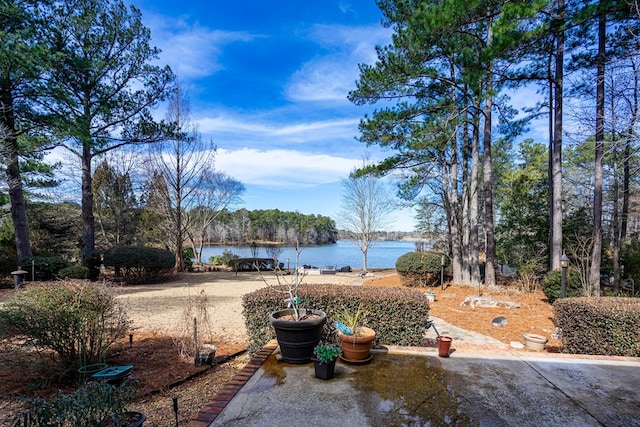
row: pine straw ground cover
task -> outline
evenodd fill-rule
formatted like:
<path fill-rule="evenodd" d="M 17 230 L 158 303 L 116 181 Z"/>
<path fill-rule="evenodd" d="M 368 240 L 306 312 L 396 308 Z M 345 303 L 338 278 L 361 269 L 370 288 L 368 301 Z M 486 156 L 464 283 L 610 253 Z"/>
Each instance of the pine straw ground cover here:
<path fill-rule="evenodd" d="M 487 335 L 509 345 L 513 341 L 523 343 L 523 333 L 532 333 L 545 336 L 550 339 L 545 350 L 551 352 L 560 352 L 560 340 L 550 338 L 555 330 L 552 307 L 543 292 L 539 289 L 529 292 L 522 292 L 514 283 L 506 283 L 493 289 L 483 288 L 479 289 L 474 286 L 445 286 L 443 291 L 440 287 L 428 288 L 436 293 L 436 301 L 430 304 L 430 315 L 440 318 L 458 327 Z M 480 296 L 496 300 L 517 303 L 521 308 L 472 308 L 468 305 L 460 305 L 468 296 Z M 364 286 L 400 286 L 400 279 L 396 273 L 385 277 L 377 278 L 367 281 Z M 506 326 L 497 327 L 492 325 L 492 320 L 498 317 L 504 317 L 508 320 Z"/>
<path fill-rule="evenodd" d="M 128 405 L 128 409 L 144 412 L 148 417 L 144 427 L 163 427 L 174 425 L 173 397 L 178 397 L 179 425 L 186 425 L 191 418 L 216 395 L 219 390 L 248 362 L 249 358 L 243 351 L 247 345 L 222 338 L 215 341 L 218 348 L 216 355 L 218 363 L 211 367 L 194 367 L 193 361 L 181 358 L 172 337 L 165 334 L 149 332 L 135 332 L 132 347 L 127 336 L 119 345 L 119 351 L 109 361 L 110 365 L 126 364 L 134 366 L 134 375 L 138 385 L 139 400 Z M 508 344 L 512 341 L 523 342 L 522 334 L 528 332 L 543 335 L 548 337 L 553 333 L 552 310 L 541 291 L 524 293 L 511 286 L 502 286 L 495 291 L 483 290 L 482 296 L 517 303 L 521 306 L 517 309 L 491 308 L 472 308 L 459 305 L 468 296 L 479 296 L 477 287 L 449 286 L 443 291 L 439 288 L 432 288 L 437 294 L 436 301 L 431 304 L 431 314 L 459 327 L 488 335 Z M 72 390 L 71 386 L 62 386 L 53 379 L 41 377 L 38 359 L 9 343 L 0 343 L 0 426 L 11 425 L 12 414 L 20 407 L 21 403 L 7 396 L 50 396 L 60 387 Z M 399 280 L 394 271 L 377 272 L 377 277 L 365 282 L 365 286 L 399 286 Z M 507 317 L 507 326 L 493 327 L 491 321 L 498 316 Z M 550 339 L 546 351 L 558 351 L 559 341 Z M 12 292 L 3 288 L 0 292 L 0 300 L 4 299 L 1 294 Z"/>

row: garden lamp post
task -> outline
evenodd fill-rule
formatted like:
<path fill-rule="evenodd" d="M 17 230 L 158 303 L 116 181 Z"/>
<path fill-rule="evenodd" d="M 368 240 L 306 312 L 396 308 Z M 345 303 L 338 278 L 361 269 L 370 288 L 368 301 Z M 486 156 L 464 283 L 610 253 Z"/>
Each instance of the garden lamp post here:
<path fill-rule="evenodd" d="M 561 297 L 564 298 L 566 297 L 566 283 L 567 277 L 566 278 L 567 271 L 568 266 L 569 268 L 569 263 L 570 261 L 565 252 L 564 254 L 564 251 L 560 259 L 560 264 L 562 269 L 561 288 Z"/>
<path fill-rule="evenodd" d="M 445 256 L 443 253 L 441 256 L 441 290 L 445 289 L 444 288 L 444 269 L 446 262 Z"/>

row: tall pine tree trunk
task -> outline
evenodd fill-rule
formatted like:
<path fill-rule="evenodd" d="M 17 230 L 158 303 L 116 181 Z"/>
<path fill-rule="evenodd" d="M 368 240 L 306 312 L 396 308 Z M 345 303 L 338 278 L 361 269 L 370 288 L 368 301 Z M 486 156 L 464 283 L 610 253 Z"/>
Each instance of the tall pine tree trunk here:
<path fill-rule="evenodd" d="M 631 171 L 630 167 L 631 149 L 631 145 L 634 138 L 634 130 L 637 119 L 639 104 L 639 83 L 640 77 L 633 61 L 632 61 L 634 84 L 632 111 L 630 124 L 626 135 L 623 164 L 623 186 L 622 190 L 623 194 L 622 215 L 620 235 L 621 245 L 625 243 L 627 236 L 629 205 L 629 195 L 630 177 Z"/>
<path fill-rule="evenodd" d="M 479 174 L 479 144 L 480 107 L 476 101 L 473 109 L 474 113 L 473 120 L 473 131 L 471 153 L 471 164 L 470 187 L 470 212 L 469 216 L 470 234 L 469 250 L 470 254 L 470 283 L 476 285 L 481 283 L 479 264 Z"/>
<path fill-rule="evenodd" d="M 612 143 L 613 153 L 613 174 L 612 183 L 613 187 L 612 228 L 612 240 L 611 244 L 612 248 L 613 274 L 613 289 L 617 292 L 620 280 L 620 230 L 619 207 L 619 184 L 618 161 L 618 149 L 616 141 L 616 136 L 615 129 L 612 130 L 613 139 Z M 614 111 L 612 108 L 612 116 Z"/>
<path fill-rule="evenodd" d="M 485 100 L 484 109 L 484 119 L 483 152 L 484 156 L 483 161 L 484 204 L 485 255 L 486 259 L 485 264 L 485 285 L 490 286 L 495 286 L 495 252 L 494 229 L 493 198 L 492 150 L 492 104 L 493 78 L 493 67 L 490 63 L 488 73 L 486 80 L 486 85 L 485 92 L 488 94 Z"/>
<path fill-rule="evenodd" d="M 5 159 L 6 163 L 6 175 L 11 207 L 10 210 L 14 229 L 17 258 L 20 263 L 32 257 L 28 224 L 26 216 L 26 207 L 19 164 L 19 153 L 15 128 L 15 121 L 13 113 L 13 95 L 11 91 L 9 82 L 3 81 L 0 90 L 0 136 L 2 155 Z"/>
<path fill-rule="evenodd" d="M 484 88 L 485 97 L 483 111 L 484 118 L 483 141 L 483 174 L 484 216 L 483 224 L 485 233 L 485 276 L 484 281 L 486 286 L 495 286 L 495 271 L 494 267 L 495 257 L 494 226 L 493 203 L 492 148 L 492 110 L 493 90 L 494 86 L 493 81 L 493 61 L 489 61 L 485 77 Z M 491 9 L 488 13 L 489 24 L 487 34 L 487 46 L 492 46 L 493 40 Z"/>
<path fill-rule="evenodd" d="M 606 56 L 605 55 L 606 31 L 606 15 L 601 12 L 598 22 L 598 47 L 597 70 L 596 117 L 595 154 L 594 181 L 593 234 L 593 239 L 594 243 L 591 261 L 590 277 L 591 293 L 595 295 L 600 295 L 600 275 L 602 243 L 602 204 L 603 178 L 604 130 L 605 84 L 604 86 Z"/>
<path fill-rule="evenodd" d="M 565 7 L 564 0 L 558 0 L 558 18 L 559 22 L 556 37 L 554 92 L 554 117 L 553 146 L 551 164 L 551 188 L 552 193 L 551 202 L 551 239 L 550 262 L 553 270 L 560 270 L 560 257 L 562 253 L 562 244 L 563 240 L 562 229 L 562 138 L 563 116 L 563 90 L 564 68 L 564 50 L 565 40 L 564 27 Z"/>
<path fill-rule="evenodd" d="M 80 244 L 82 259 L 82 265 L 88 266 L 89 255 L 95 250 L 95 221 L 93 211 L 92 169 L 91 168 L 92 159 L 91 150 L 91 145 L 90 141 L 83 141 L 82 166 L 82 201 L 81 206 L 82 228 L 82 235 Z"/>

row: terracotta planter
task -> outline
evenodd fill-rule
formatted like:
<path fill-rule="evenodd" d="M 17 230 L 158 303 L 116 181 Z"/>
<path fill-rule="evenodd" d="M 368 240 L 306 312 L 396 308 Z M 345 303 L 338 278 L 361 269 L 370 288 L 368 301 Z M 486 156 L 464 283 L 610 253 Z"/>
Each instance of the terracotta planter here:
<path fill-rule="evenodd" d="M 450 349 L 452 341 L 452 338 L 448 336 L 439 336 L 436 338 L 438 349 L 438 353 L 439 357 L 449 357 Z"/>
<path fill-rule="evenodd" d="M 375 331 L 373 329 L 366 327 L 359 327 L 356 334 L 352 335 L 346 335 L 337 330 L 337 334 L 341 344 L 342 352 L 341 359 L 349 363 L 365 363 L 370 361 L 372 357 L 371 352 L 376 335 Z"/>
<path fill-rule="evenodd" d="M 547 342 L 548 342 L 548 338 L 537 334 L 525 333 L 523 337 L 525 341 L 525 346 L 530 349 L 538 351 L 543 351 Z"/>
<path fill-rule="evenodd" d="M 327 362 L 322 362 L 317 359 L 312 359 L 314 363 L 315 376 L 321 379 L 326 380 L 334 378 L 336 361 L 338 359 L 333 359 Z"/>
<path fill-rule="evenodd" d="M 291 314 L 291 310 L 281 310 L 269 314 L 270 321 L 275 330 L 283 361 L 295 364 L 302 364 L 310 362 L 314 354 L 314 349 L 320 340 L 322 333 L 322 328 L 326 320 L 326 315 L 323 311 L 317 310 L 305 310 L 309 317 L 305 320 L 295 321 L 288 318 Z"/>

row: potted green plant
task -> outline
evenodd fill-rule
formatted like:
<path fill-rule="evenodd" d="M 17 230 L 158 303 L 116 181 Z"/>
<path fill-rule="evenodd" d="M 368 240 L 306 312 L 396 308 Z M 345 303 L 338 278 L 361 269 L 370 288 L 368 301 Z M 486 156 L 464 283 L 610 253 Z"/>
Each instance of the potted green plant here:
<path fill-rule="evenodd" d="M 337 335 L 342 349 L 341 359 L 349 363 L 360 364 L 369 362 L 372 358 L 371 351 L 376 335 L 374 330 L 361 324 L 362 312 L 361 304 L 355 311 L 350 311 L 346 308 L 339 312 L 336 318 L 335 326 Z"/>
<path fill-rule="evenodd" d="M 314 365 L 315 373 L 316 377 L 325 380 L 332 379 L 334 376 L 336 362 L 341 353 L 341 348 L 335 344 L 319 344 L 314 349 L 314 355 L 312 358 Z"/>
<path fill-rule="evenodd" d="M 314 354 L 314 348 L 321 339 L 323 326 L 326 322 L 326 315 L 325 311 L 301 307 L 304 300 L 298 296 L 298 290 L 303 277 L 298 266 L 299 256 L 301 250 L 298 242 L 296 242 L 296 255 L 295 268 L 292 276 L 287 281 L 284 274 L 276 268 L 276 278 L 280 286 L 271 288 L 286 295 L 285 301 L 287 305 L 286 309 L 275 311 L 269 314 L 269 320 L 274 328 L 279 346 L 282 360 L 289 363 L 298 364 L 309 363 Z M 265 280 L 263 275 L 263 280 L 268 284 L 270 283 Z M 276 266 L 280 264 L 275 262 Z"/>

